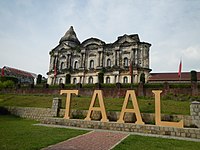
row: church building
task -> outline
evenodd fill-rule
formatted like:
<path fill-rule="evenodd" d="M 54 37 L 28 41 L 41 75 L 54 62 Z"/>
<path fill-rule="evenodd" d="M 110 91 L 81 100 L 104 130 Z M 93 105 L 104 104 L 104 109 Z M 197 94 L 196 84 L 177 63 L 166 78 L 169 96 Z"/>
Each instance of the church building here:
<path fill-rule="evenodd" d="M 97 38 L 89 38 L 81 42 L 78 39 L 74 30 L 72 26 L 70 28 L 60 40 L 58 45 L 50 51 L 50 62 L 48 76 L 48 84 L 75 84 L 79 83 L 83 84 L 106 83 L 139 83 L 142 77 L 146 82 L 149 76 L 151 70 L 149 67 L 149 52 L 151 44 L 145 42 L 141 42 L 139 38 L 138 34 L 135 34 L 119 36 L 115 42 L 111 43 L 107 43 Z"/>

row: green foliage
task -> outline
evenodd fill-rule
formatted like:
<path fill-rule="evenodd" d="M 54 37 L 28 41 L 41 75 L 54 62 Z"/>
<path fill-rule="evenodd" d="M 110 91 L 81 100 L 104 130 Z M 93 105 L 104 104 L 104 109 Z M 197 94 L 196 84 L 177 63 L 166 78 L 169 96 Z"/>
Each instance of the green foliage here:
<path fill-rule="evenodd" d="M 66 84 L 70 84 L 71 80 L 71 76 L 72 75 L 68 74 L 66 76 Z"/>
<path fill-rule="evenodd" d="M 0 94 L 0 106 L 10 106 L 31 107 L 38 107 L 47 108 L 45 107 L 51 108 L 52 104 L 52 101 L 54 97 L 60 97 L 62 100 L 62 108 L 65 108 L 66 95 L 32 95 L 28 95 L 4 94 Z M 169 99 L 165 99 L 161 96 L 161 103 L 162 113 L 165 114 L 176 114 L 189 115 L 190 109 L 190 100 L 184 101 L 177 101 Z M 71 105 L 71 109 L 84 110 L 88 110 L 92 98 L 92 94 L 87 96 L 89 97 L 83 96 L 72 96 Z M 141 97 L 137 97 L 138 101 L 138 103 L 141 113 L 155 113 L 155 102 L 154 98 Z M 104 98 L 104 100 L 105 106 L 107 111 L 121 111 L 122 106 L 123 104 L 124 98 Z"/>
<path fill-rule="evenodd" d="M 170 86 L 168 87 L 173 88 L 191 88 L 191 84 L 189 83 L 172 83 L 168 85 Z"/>
<path fill-rule="evenodd" d="M 104 83 L 106 84 L 101 84 L 102 86 L 102 88 L 115 88 L 116 86 L 116 84 L 112 84 Z"/>
<path fill-rule="evenodd" d="M 37 81 L 36 82 L 37 84 L 41 84 L 42 80 L 42 75 L 40 73 L 37 77 Z"/>
<path fill-rule="evenodd" d="M 192 70 L 191 73 L 191 81 L 195 81 L 196 83 L 197 79 L 197 72 L 194 70 Z"/>
<path fill-rule="evenodd" d="M 77 130 L 62 128 L 55 128 L 40 126 L 32 125 L 38 122 L 30 120 L 24 119 L 22 119 L 17 117 L 5 115 L 0 115 L 0 131 L 1 135 L 0 142 L 0 149 L 3 150 L 13 150 L 17 149 L 22 150 L 32 150 L 41 149 L 50 145 L 52 145 L 79 135 L 82 134 L 87 133 L 87 131 Z"/>
<path fill-rule="evenodd" d="M 4 88 L 13 88 L 15 84 L 14 83 L 14 82 L 10 80 L 6 80 L 8 81 L 3 82 Z"/>
<path fill-rule="evenodd" d="M 138 86 L 138 84 L 125 83 L 123 83 L 122 86 L 122 88 L 137 88 Z"/>
<path fill-rule="evenodd" d="M 143 85 L 145 86 L 143 87 L 148 88 L 155 88 L 160 89 L 164 87 L 164 84 L 160 83 L 147 83 Z"/>
<path fill-rule="evenodd" d="M 104 83 L 104 74 L 105 73 L 101 72 L 99 73 L 98 74 L 98 79 L 99 83 Z"/>
<path fill-rule="evenodd" d="M 18 79 L 14 77 L 8 77 L 4 76 L 6 77 L 0 77 L 0 81 L 3 82 L 10 80 L 14 82 L 15 84 L 18 83 Z"/>
<path fill-rule="evenodd" d="M 140 76 L 140 82 L 145 83 L 145 74 L 143 72 Z"/>

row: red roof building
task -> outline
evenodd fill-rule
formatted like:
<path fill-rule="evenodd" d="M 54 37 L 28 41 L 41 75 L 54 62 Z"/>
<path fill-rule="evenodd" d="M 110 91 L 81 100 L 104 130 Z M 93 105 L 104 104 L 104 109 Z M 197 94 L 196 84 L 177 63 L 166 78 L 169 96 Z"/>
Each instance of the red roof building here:
<path fill-rule="evenodd" d="M 157 83 L 170 82 L 168 83 L 172 82 L 170 83 L 175 82 L 184 83 L 191 82 L 191 73 L 189 72 L 183 72 L 182 71 L 181 76 L 179 79 L 178 73 L 151 73 L 148 80 L 149 83 Z M 197 72 L 197 81 L 200 82 L 200 72 Z"/>
<path fill-rule="evenodd" d="M 34 79 L 38 76 L 36 74 L 25 71 L 24 71 L 17 69 L 5 66 L 2 68 L 1 69 L 1 76 L 10 77 L 15 77 L 17 78 L 19 83 L 27 83 L 32 84 L 34 83 Z"/>

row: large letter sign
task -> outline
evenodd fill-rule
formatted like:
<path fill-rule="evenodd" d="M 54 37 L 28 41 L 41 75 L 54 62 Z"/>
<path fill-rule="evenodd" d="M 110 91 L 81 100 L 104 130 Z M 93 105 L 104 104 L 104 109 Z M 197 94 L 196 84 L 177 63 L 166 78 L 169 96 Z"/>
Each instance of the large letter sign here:
<path fill-rule="evenodd" d="M 120 123 L 124 123 L 124 118 L 123 120 L 126 111 L 127 112 L 135 113 L 136 117 L 136 120 L 138 120 L 134 123 L 143 125 L 144 123 L 142 120 L 140 112 L 137 101 L 135 94 L 135 91 L 133 90 L 128 90 L 126 93 L 125 99 L 123 104 L 119 119 L 118 120 L 117 122 Z M 127 109 L 127 105 L 129 100 L 129 96 L 131 98 L 133 106 L 134 109 Z"/>
<path fill-rule="evenodd" d="M 155 95 L 155 124 L 159 126 L 165 126 L 178 127 L 183 128 L 183 120 L 182 120 L 178 122 L 173 122 L 161 121 L 161 117 L 160 102 L 160 93 L 163 91 L 158 90 L 154 90 L 152 91 Z"/>
<path fill-rule="evenodd" d="M 100 111 L 102 116 L 102 117 L 101 121 L 104 122 L 108 122 L 107 116 L 106 113 L 103 99 L 102 92 L 101 90 L 95 90 L 93 94 L 93 95 L 90 105 L 87 116 L 84 120 L 89 120 L 90 122 L 91 118 L 91 115 L 92 111 Z M 95 101 L 98 96 L 99 102 L 100 107 L 94 107 Z"/>
<path fill-rule="evenodd" d="M 124 117 L 125 113 L 129 112 L 130 113 L 134 113 L 136 117 L 136 121 L 135 124 L 139 124 L 142 125 L 146 124 L 142 121 L 142 119 L 138 105 L 137 99 L 134 90 L 127 90 L 123 105 L 121 111 L 119 118 L 117 121 L 117 123 L 124 123 Z M 100 111 L 101 113 L 102 118 L 101 121 L 104 122 L 109 122 L 109 120 L 107 118 L 104 102 L 102 92 L 102 90 L 95 90 L 92 97 L 88 112 L 86 117 L 84 120 L 90 121 L 91 119 L 91 115 L 93 111 Z M 159 90 L 155 90 L 151 91 L 155 94 L 155 125 L 162 126 L 166 126 L 183 128 L 183 120 L 179 121 L 180 122 L 175 122 L 161 121 L 160 94 L 163 91 Z M 75 94 L 78 95 L 78 90 L 61 90 L 60 93 L 61 94 L 67 93 L 66 102 L 66 108 L 64 118 L 66 119 L 70 119 L 70 108 L 71 94 Z M 130 99 L 131 99 L 132 105 L 133 108 L 131 109 L 127 108 L 127 107 L 129 100 Z M 99 107 L 95 107 L 95 102 L 98 97 Z"/>
<path fill-rule="evenodd" d="M 60 93 L 61 95 L 65 93 L 67 94 L 66 101 L 66 107 L 65 114 L 64 118 L 66 119 L 70 119 L 70 108 L 71 94 L 75 94 L 78 95 L 78 90 L 61 90 Z"/>

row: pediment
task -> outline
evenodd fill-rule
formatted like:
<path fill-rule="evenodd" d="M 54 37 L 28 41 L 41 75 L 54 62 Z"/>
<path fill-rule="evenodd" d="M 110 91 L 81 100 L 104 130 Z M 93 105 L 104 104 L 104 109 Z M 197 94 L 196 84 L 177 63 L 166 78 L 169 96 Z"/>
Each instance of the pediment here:
<path fill-rule="evenodd" d="M 89 45 L 94 45 L 101 46 L 105 44 L 106 43 L 100 40 L 101 39 L 94 38 L 90 38 L 82 42 L 82 46 L 85 47 L 87 47 Z"/>

